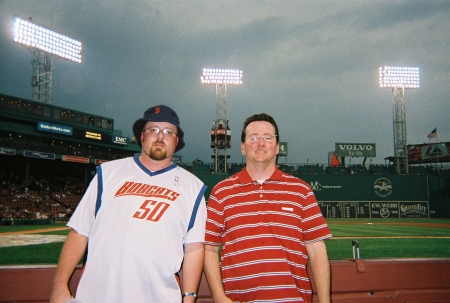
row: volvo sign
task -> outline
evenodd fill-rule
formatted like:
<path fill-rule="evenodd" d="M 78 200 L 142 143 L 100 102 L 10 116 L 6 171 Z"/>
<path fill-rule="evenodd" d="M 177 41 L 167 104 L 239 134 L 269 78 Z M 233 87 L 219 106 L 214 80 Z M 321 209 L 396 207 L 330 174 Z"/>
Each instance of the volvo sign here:
<path fill-rule="evenodd" d="M 374 143 L 335 143 L 335 150 L 336 156 L 341 157 L 376 157 L 376 144 Z"/>

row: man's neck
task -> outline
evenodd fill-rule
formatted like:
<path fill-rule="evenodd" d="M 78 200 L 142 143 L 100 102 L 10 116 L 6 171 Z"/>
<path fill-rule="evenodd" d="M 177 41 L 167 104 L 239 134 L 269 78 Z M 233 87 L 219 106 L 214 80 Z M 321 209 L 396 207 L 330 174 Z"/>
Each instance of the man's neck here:
<path fill-rule="evenodd" d="M 248 164 L 246 165 L 246 169 L 248 173 L 253 180 L 265 180 L 269 178 L 270 178 L 276 169 L 276 164 L 272 163 L 268 165 L 264 163 L 258 163 L 254 164 Z"/>
<path fill-rule="evenodd" d="M 172 164 L 170 160 L 172 160 L 170 158 L 158 161 L 150 158 L 141 154 L 139 157 L 139 161 L 148 169 L 153 172 L 158 171 L 164 169 L 168 167 Z"/>

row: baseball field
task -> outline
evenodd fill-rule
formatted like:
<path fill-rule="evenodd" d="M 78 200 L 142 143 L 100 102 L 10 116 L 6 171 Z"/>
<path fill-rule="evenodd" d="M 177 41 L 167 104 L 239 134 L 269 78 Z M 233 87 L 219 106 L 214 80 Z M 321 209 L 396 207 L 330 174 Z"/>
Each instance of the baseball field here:
<path fill-rule="evenodd" d="M 450 219 L 326 219 L 334 238 L 326 241 L 329 258 L 335 260 L 353 257 L 353 248 L 352 243 L 358 242 L 360 257 L 364 259 L 391 258 L 450 258 Z M 68 231 L 64 224 L 47 225 L 0 226 L 0 265 L 22 265 L 53 264 L 57 263 L 60 251 Z"/>

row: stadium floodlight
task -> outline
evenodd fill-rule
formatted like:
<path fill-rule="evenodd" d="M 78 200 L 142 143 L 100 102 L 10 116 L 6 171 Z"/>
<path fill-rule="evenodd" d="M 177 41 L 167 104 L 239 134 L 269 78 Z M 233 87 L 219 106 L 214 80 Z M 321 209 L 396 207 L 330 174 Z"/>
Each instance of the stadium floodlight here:
<path fill-rule="evenodd" d="M 20 18 L 14 15 L 14 34 L 13 41 L 33 49 L 38 49 L 48 54 L 53 55 L 68 60 L 79 63 L 81 63 L 81 53 L 82 47 L 81 42 L 31 22 Z"/>
<path fill-rule="evenodd" d="M 408 161 L 407 138 L 406 124 L 405 101 L 404 95 L 405 93 L 405 89 L 414 89 L 420 87 L 420 67 L 405 67 L 385 66 L 379 68 L 379 84 L 381 88 L 388 88 L 392 89 L 393 110 L 394 151 L 394 158 L 395 172 L 399 174 L 405 174 L 409 173 Z"/>
<path fill-rule="evenodd" d="M 203 74 L 201 77 L 201 84 L 209 84 L 213 85 L 218 84 L 237 85 L 241 85 L 243 84 L 242 80 L 243 74 L 242 70 L 232 69 L 221 69 L 207 68 L 203 68 Z"/>
<path fill-rule="evenodd" d="M 402 67 L 386 66 L 379 68 L 379 83 L 381 88 L 403 88 L 412 89 L 420 87 L 420 67 Z"/>
<path fill-rule="evenodd" d="M 30 21 L 32 19 L 26 20 L 14 15 L 14 32 L 13 41 L 26 47 L 31 49 L 33 54 L 32 67 L 33 65 L 33 74 L 31 78 L 31 85 L 33 90 L 32 97 L 35 101 L 51 103 L 52 99 L 52 74 L 53 66 L 51 57 L 53 56 L 81 64 L 81 53 L 82 47 L 81 42 L 39 25 Z"/>
<path fill-rule="evenodd" d="M 242 85 L 243 71 L 238 69 L 227 69 L 207 68 L 203 68 L 203 73 L 201 77 L 201 83 L 203 84 L 216 86 L 216 119 L 214 121 L 212 132 L 212 138 L 217 138 L 212 141 L 211 146 L 215 151 L 215 167 L 214 169 L 216 173 L 226 173 L 228 169 L 227 160 L 228 157 L 227 152 L 227 148 L 231 147 L 231 134 L 229 120 L 227 119 L 226 108 L 226 91 L 227 85 Z M 219 131 L 221 136 L 224 135 L 224 130 L 226 135 L 225 135 L 223 140 L 219 139 Z"/>

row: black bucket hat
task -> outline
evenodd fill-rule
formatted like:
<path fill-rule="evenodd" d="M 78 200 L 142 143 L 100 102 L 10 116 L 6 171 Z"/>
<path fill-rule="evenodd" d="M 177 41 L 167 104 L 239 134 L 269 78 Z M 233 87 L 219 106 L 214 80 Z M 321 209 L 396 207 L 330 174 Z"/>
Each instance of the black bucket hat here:
<path fill-rule="evenodd" d="M 141 139 L 141 133 L 145 124 L 150 121 L 153 122 L 167 122 L 172 124 L 177 127 L 177 135 L 179 139 L 175 151 L 176 152 L 180 150 L 185 146 L 184 137 L 184 133 L 180 127 L 180 124 L 178 116 L 174 110 L 167 106 L 163 105 L 158 105 L 147 109 L 144 113 L 143 118 L 137 120 L 133 125 L 133 133 L 139 147 L 142 147 Z"/>

